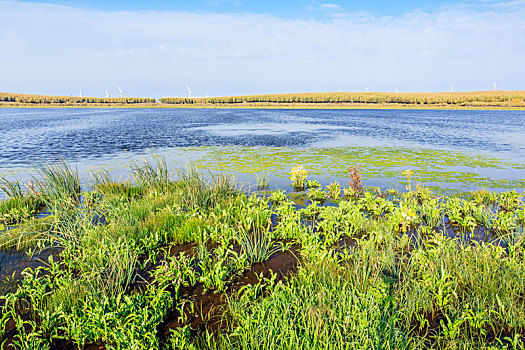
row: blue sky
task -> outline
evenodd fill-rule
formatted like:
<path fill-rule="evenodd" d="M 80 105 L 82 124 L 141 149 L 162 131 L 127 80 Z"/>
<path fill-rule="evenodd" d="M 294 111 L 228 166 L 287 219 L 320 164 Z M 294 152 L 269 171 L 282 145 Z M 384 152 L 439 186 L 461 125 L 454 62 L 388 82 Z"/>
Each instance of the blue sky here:
<path fill-rule="evenodd" d="M 183 11 L 202 13 L 252 13 L 265 14 L 289 18 L 320 16 L 315 10 L 325 4 L 324 9 L 334 11 L 367 12 L 371 14 L 385 16 L 397 15 L 417 9 L 432 10 L 454 2 L 429 0 L 423 1 L 390 1 L 380 0 L 329 1 L 307 1 L 295 0 L 291 1 L 267 0 L 211 0 L 199 1 L 195 0 L 175 1 L 157 0 L 139 1 L 135 0 L 129 1 L 112 1 L 90 0 L 88 1 L 53 1 L 53 3 L 80 7 L 114 11 L 119 10 L 133 11 L 138 10 Z M 47 1 L 31 1 L 29 2 L 41 3 Z"/>
<path fill-rule="evenodd" d="M 46 94 L 77 95 L 104 96 L 106 88 L 111 96 L 116 96 L 118 84 L 131 96 L 183 96 L 189 83 L 194 96 L 327 91 L 449 91 L 454 84 L 455 91 L 490 90 L 496 81 L 498 89 L 511 90 L 524 89 L 525 74 L 522 68 L 525 60 L 525 0 L 432 1 L 266 1 L 228 0 L 190 1 L 30 1 L 0 0 L 0 66 L 0 91 Z"/>

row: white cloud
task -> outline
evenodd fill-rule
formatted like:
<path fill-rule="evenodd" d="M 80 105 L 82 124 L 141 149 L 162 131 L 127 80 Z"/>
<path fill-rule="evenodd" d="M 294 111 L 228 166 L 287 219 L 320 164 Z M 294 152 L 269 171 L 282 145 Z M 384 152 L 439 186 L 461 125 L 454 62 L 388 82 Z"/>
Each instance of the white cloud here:
<path fill-rule="evenodd" d="M 323 9 L 339 9 L 340 7 L 340 5 L 331 3 L 324 3 L 320 5 L 320 8 Z"/>
<path fill-rule="evenodd" d="M 303 91 L 362 90 L 368 86 L 372 90 L 431 91 L 448 89 L 452 82 L 457 90 L 490 89 L 494 80 L 501 89 L 524 89 L 525 73 L 521 68 L 525 52 L 525 6 L 520 6 L 521 1 L 508 2 L 509 10 L 504 9 L 501 2 L 483 4 L 483 8 L 468 6 L 449 6 L 433 13 L 414 11 L 398 17 L 376 18 L 363 14 L 350 14 L 322 20 L 304 19 L 285 19 L 262 15 L 201 14 L 156 11 L 114 12 L 82 9 L 57 5 L 2 1 L 0 16 L 0 66 L 0 91 L 10 91 L 61 94 L 77 93 L 79 87 L 86 94 L 103 96 L 105 87 L 115 92 L 118 83 L 132 95 L 145 96 L 184 95 L 185 81 L 189 83 L 195 95 L 212 95 Z"/>

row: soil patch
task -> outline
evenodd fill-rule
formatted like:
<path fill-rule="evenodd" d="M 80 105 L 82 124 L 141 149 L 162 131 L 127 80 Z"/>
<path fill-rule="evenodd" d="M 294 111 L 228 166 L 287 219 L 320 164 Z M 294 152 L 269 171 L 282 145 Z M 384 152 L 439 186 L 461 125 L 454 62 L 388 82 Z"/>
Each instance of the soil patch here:
<path fill-rule="evenodd" d="M 277 275 L 275 283 L 282 281 L 296 272 L 298 263 L 298 247 L 292 247 L 290 251 L 274 253 L 266 262 L 253 264 L 251 268 L 235 279 L 228 287 L 225 293 L 216 293 L 212 290 L 205 290 L 203 283 L 198 283 L 191 287 L 182 288 L 179 292 L 180 299 L 178 303 L 180 305 L 184 302 L 183 315 L 179 309 L 174 309 L 170 311 L 164 321 L 158 328 L 158 335 L 161 342 L 165 342 L 169 336 L 172 329 L 176 329 L 188 325 L 192 328 L 192 334 L 197 335 L 207 330 L 216 334 L 220 329 L 224 327 L 226 321 L 224 311 L 228 297 L 234 297 L 238 295 L 241 288 L 247 285 L 255 285 L 259 282 L 260 276 L 267 278 L 271 277 L 273 273 Z M 190 300 L 193 304 L 193 311 L 190 307 Z"/>

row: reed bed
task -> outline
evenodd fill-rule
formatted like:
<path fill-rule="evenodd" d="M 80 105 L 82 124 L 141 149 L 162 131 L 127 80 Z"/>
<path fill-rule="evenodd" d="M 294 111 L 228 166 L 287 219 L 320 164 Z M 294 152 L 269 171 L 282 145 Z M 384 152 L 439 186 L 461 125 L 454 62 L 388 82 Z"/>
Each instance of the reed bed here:
<path fill-rule="evenodd" d="M 263 103 L 288 104 L 292 103 L 303 104 L 339 104 L 343 103 L 360 104 L 382 104 L 393 105 L 397 104 L 420 105 L 455 105 L 478 106 L 525 106 L 525 91 L 478 91 L 480 92 L 432 93 L 394 93 L 372 92 L 366 93 L 356 92 L 302 93 L 234 96 L 203 98 L 182 98 L 177 97 L 161 98 L 159 102 L 170 104 L 203 104 L 207 105 L 222 104 Z"/>
<path fill-rule="evenodd" d="M 126 104 L 149 103 L 155 103 L 157 100 L 150 98 L 142 98 L 130 97 L 110 98 L 85 97 L 63 96 L 37 95 L 27 94 L 5 93 L 0 93 L 0 102 L 5 102 L 19 104 L 58 104 L 56 105 L 65 104 L 69 105 L 82 104 L 106 104 L 104 105 L 113 104 Z"/>

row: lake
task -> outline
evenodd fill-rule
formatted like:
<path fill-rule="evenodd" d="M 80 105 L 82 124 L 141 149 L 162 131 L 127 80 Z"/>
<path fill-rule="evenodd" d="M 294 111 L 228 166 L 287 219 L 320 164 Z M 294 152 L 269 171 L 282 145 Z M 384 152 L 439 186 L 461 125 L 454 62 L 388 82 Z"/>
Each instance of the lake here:
<path fill-rule="evenodd" d="M 361 165 L 365 185 L 387 187 L 403 187 L 402 170 L 414 169 L 416 179 L 428 186 L 437 188 L 469 190 L 483 187 L 497 190 L 525 188 L 525 111 L 433 110 L 277 110 L 251 109 L 130 109 L 66 108 L 1 108 L 0 113 L 0 175 L 27 181 L 35 174 L 34 167 L 39 161 L 54 160 L 61 156 L 77 167 L 84 182 L 88 181 L 90 168 L 103 167 L 107 169 L 117 178 L 128 178 L 130 164 L 155 155 L 164 156 L 175 173 L 191 163 L 203 169 L 233 173 L 243 182 L 254 182 L 253 174 L 262 171 L 269 171 L 274 175 L 270 184 L 275 187 L 288 185 L 287 175 L 292 165 L 303 164 L 310 172 L 310 177 L 326 184 L 334 180 L 345 182 L 347 166 Z"/>

